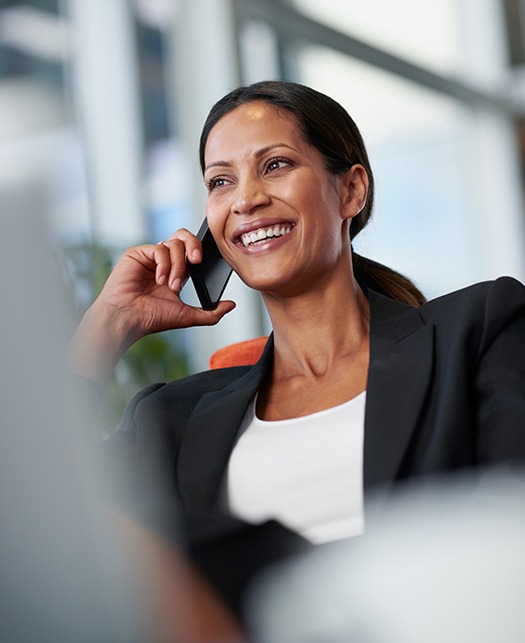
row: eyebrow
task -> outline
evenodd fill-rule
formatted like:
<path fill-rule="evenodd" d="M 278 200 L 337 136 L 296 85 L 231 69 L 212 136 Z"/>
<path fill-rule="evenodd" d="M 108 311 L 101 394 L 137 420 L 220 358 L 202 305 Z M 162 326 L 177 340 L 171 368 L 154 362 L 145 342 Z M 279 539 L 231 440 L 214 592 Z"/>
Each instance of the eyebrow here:
<path fill-rule="evenodd" d="M 257 150 L 253 153 L 253 158 L 258 159 L 263 156 L 270 151 L 275 148 L 284 147 L 297 152 L 295 148 L 287 144 L 283 143 L 275 143 L 264 147 Z M 215 167 L 231 167 L 232 163 L 230 161 L 221 160 L 208 164 L 205 168 L 205 172 L 209 169 Z"/>

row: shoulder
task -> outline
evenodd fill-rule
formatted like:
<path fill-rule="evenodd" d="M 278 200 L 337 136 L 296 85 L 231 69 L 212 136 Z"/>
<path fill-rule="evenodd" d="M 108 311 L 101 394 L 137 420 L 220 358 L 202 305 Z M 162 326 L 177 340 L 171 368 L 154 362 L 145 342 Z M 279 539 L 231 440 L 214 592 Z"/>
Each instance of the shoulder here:
<path fill-rule="evenodd" d="M 402 302 L 394 300 L 369 290 L 368 294 L 371 307 L 371 332 L 377 335 L 387 333 L 398 332 L 403 335 L 420 328 L 421 324 L 434 326 L 445 333 L 459 331 L 469 328 L 478 328 L 486 324 L 498 326 L 517 316 L 521 318 L 525 317 L 525 286 L 513 277 L 501 277 L 493 281 L 481 282 L 430 300 L 416 308 Z"/>
<path fill-rule="evenodd" d="M 180 409 L 185 407 L 191 410 L 206 393 L 221 391 L 237 382 L 249 371 L 251 367 L 238 366 L 227 368 L 215 369 L 194 374 L 171 382 L 155 384 L 144 389 L 137 394 L 133 401 L 135 406 L 147 407 L 156 406 L 167 408 L 174 403 Z"/>
<path fill-rule="evenodd" d="M 484 354 L 491 346 L 505 347 L 505 353 L 508 354 L 511 346 L 525 344 L 525 286 L 515 279 L 510 277 L 502 277 L 493 281 L 479 283 L 432 300 L 421 306 L 417 311 L 426 324 L 432 324 L 435 328 L 438 345 L 445 352 L 453 351 L 454 346 L 470 347 L 471 351 L 478 355 Z"/>
<path fill-rule="evenodd" d="M 238 402 L 253 396 L 273 359 L 273 342 L 270 338 L 260 359 L 256 364 L 212 369 L 166 383 L 155 384 L 138 392 L 128 405 L 123 423 L 146 421 L 151 424 L 154 417 L 163 422 L 168 421 L 171 423 L 183 422 L 195 411 L 201 401 L 222 400 L 234 399 Z"/>
<path fill-rule="evenodd" d="M 442 317 L 451 318 L 463 318 L 475 316 L 478 321 L 488 316 L 504 317 L 525 310 L 525 286 L 517 280 L 511 277 L 501 277 L 493 281 L 481 282 L 436 298 L 422 305 L 418 310 L 419 314 L 427 321 L 438 320 Z"/>

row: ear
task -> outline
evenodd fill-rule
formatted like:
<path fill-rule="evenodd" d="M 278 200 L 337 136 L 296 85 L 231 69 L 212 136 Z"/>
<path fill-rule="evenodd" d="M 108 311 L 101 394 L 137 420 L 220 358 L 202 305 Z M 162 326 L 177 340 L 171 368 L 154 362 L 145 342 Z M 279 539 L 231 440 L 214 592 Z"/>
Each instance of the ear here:
<path fill-rule="evenodd" d="M 369 181 L 368 175 L 364 167 L 360 164 L 355 164 L 342 175 L 341 194 L 342 211 L 344 218 L 350 219 L 356 216 L 364 207 L 366 203 L 368 193 Z"/>

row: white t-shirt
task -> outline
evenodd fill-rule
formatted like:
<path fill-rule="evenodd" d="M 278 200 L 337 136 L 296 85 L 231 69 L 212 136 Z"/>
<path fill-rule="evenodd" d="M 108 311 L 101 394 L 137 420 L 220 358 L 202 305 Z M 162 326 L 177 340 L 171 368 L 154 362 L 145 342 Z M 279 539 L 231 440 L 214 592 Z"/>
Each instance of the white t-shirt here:
<path fill-rule="evenodd" d="M 278 421 L 264 421 L 257 418 L 255 411 L 256 399 L 249 407 L 241 428 L 243 432 L 231 455 L 228 471 L 228 499 L 232 513 L 247 522 L 258 523 L 274 518 L 314 543 L 323 543 L 361 534 L 364 529 L 363 496 L 363 452 L 366 391 L 341 405 L 302 417 Z"/>

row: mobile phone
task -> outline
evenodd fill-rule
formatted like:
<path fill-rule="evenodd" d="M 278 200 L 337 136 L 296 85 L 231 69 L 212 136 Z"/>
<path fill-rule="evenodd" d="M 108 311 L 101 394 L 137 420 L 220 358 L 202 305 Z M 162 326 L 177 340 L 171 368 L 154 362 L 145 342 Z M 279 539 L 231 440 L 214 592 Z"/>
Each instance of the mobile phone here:
<path fill-rule="evenodd" d="M 232 270 L 220 253 L 205 218 L 197 234 L 198 237 L 202 244 L 202 261 L 198 264 L 187 263 L 188 272 L 193 284 L 201 305 L 204 310 L 214 310 L 217 306 L 222 296 L 232 272 Z"/>

